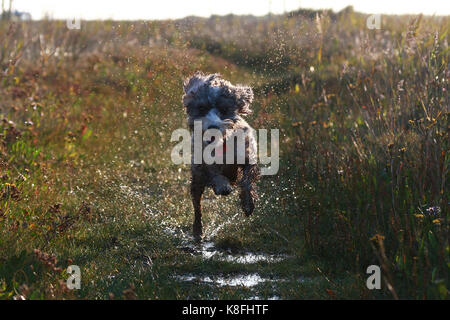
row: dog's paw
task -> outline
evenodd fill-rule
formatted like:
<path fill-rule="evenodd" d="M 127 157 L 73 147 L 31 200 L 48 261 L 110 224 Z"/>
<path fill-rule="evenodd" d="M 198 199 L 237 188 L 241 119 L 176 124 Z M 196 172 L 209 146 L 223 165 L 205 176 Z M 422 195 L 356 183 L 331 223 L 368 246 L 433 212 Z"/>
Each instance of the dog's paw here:
<path fill-rule="evenodd" d="M 242 208 L 244 212 L 245 215 L 248 216 L 252 215 L 253 212 L 255 208 L 255 206 L 253 202 L 254 201 L 251 201 L 242 206 Z"/>
<path fill-rule="evenodd" d="M 193 234 L 194 242 L 198 243 L 202 241 L 203 239 L 203 235 L 201 234 L 197 234 L 195 233 Z"/>
<path fill-rule="evenodd" d="M 253 212 L 255 208 L 255 200 L 251 192 L 242 192 L 240 196 L 241 198 L 241 206 L 246 216 L 250 216 Z"/>
<path fill-rule="evenodd" d="M 215 186 L 214 185 L 213 190 L 216 195 L 220 195 L 225 196 L 230 194 L 233 190 L 230 184 L 222 184 L 224 185 Z"/>
<path fill-rule="evenodd" d="M 193 229 L 193 236 L 195 241 L 201 241 L 202 239 L 203 234 L 202 229 L 202 225 L 194 222 Z"/>

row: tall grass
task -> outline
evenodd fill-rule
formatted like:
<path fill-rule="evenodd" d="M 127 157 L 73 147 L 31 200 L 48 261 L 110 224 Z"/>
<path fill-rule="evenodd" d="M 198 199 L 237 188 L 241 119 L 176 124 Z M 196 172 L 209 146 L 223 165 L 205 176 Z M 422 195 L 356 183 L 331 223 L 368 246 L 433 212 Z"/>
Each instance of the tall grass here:
<path fill-rule="evenodd" d="M 22 251 L 38 248 L 58 254 L 72 240 L 74 226 L 88 230 L 92 222 L 105 220 L 102 211 L 93 211 L 88 203 L 99 186 L 91 179 L 105 166 L 112 167 L 119 177 L 130 160 L 118 158 L 117 150 L 135 148 L 127 154 L 143 158 L 142 141 L 150 141 L 151 170 L 169 169 L 164 157 L 167 141 L 158 128 L 175 128 L 183 123 L 181 117 L 176 117 L 181 89 L 181 79 L 196 69 L 224 72 L 233 80 L 250 82 L 257 93 L 252 122 L 256 127 L 281 128 L 281 176 L 295 186 L 291 202 L 303 210 L 297 211 L 308 255 L 327 262 L 327 272 L 338 274 L 347 271 L 363 273 L 370 264 L 382 265 L 385 290 L 395 298 L 448 298 L 450 261 L 448 208 L 449 198 L 447 177 L 449 162 L 448 35 L 449 17 L 383 16 L 381 30 L 368 30 L 365 26 L 366 17 L 348 9 L 339 13 L 302 11 L 283 16 L 188 18 L 176 21 L 146 22 L 83 22 L 81 31 L 68 30 L 62 21 L 0 23 L 0 81 L 1 135 L 0 279 L 0 297 L 10 298 L 15 292 L 27 290 L 18 286 L 34 273 L 27 265 L 46 269 L 47 279 L 39 282 L 40 289 L 35 288 L 35 298 L 71 296 L 58 281 L 62 277 L 56 261 L 38 250 L 31 257 Z M 162 112 L 174 117 L 160 118 Z"/>
<path fill-rule="evenodd" d="M 449 103 L 448 92 L 448 22 L 431 27 L 430 20 L 410 19 L 402 33 L 385 30 L 375 34 L 363 30 L 352 42 L 361 44 L 361 48 L 353 47 L 351 53 L 337 63 L 335 55 L 349 46 L 352 30 L 330 29 L 324 38 L 339 39 L 339 43 L 322 42 L 318 51 L 322 57 L 313 64 L 314 72 L 302 72 L 302 82 L 297 85 L 297 92 L 288 100 L 282 112 L 290 117 L 292 128 L 286 128 L 286 136 L 290 138 L 286 149 L 299 177 L 300 194 L 304 194 L 306 205 L 303 219 L 305 238 L 312 253 L 325 257 L 337 265 L 353 265 L 362 271 L 370 264 L 382 265 L 386 285 L 393 297 L 436 298 L 447 298 L 449 283 L 449 232 L 448 215 L 449 195 L 446 177 L 449 165 L 448 120 Z"/>

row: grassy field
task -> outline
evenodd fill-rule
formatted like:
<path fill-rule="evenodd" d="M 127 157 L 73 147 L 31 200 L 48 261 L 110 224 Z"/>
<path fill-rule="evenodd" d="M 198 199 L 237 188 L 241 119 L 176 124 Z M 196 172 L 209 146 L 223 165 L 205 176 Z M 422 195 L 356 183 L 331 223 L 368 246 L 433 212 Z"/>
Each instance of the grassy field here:
<path fill-rule="evenodd" d="M 449 164 L 448 34 L 450 23 L 449 17 L 383 16 L 381 30 L 366 28 L 366 17 L 349 9 L 337 13 L 300 11 L 281 16 L 188 18 L 174 21 L 82 22 L 81 30 L 68 30 L 65 21 L 0 22 L 0 169 L 0 299 L 381 299 L 448 299 L 450 286 L 449 196 L 447 176 Z M 240 210 L 236 193 L 222 200 L 208 190 L 204 200 L 205 241 L 194 243 L 191 233 L 193 210 L 189 194 L 189 167 L 171 163 L 171 131 L 186 126 L 181 100 L 183 79 L 197 70 L 220 73 L 232 82 L 251 84 L 255 92 L 254 112 L 247 121 L 255 128 L 280 128 L 280 172 L 274 176 L 264 176 L 259 184 L 260 200 L 254 215 L 247 219 Z M 382 290 L 368 290 L 366 268 L 373 264 L 382 266 Z M 81 266 L 81 290 L 69 290 L 66 286 L 68 265 Z"/>

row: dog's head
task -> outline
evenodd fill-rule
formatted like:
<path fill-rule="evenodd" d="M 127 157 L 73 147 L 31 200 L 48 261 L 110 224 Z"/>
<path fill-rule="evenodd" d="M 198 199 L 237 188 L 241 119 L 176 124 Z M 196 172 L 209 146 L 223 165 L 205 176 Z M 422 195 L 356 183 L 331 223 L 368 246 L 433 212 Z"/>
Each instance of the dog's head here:
<path fill-rule="evenodd" d="M 189 118 L 189 125 L 192 126 L 195 120 L 201 120 L 203 125 L 203 130 L 213 128 L 222 129 L 232 124 L 239 115 L 245 115 L 251 113 L 250 105 L 253 99 L 253 92 L 250 87 L 238 85 L 234 86 L 230 82 L 225 80 L 218 74 L 212 74 L 206 75 L 200 72 L 198 72 L 184 81 L 184 94 L 182 100 Z"/>

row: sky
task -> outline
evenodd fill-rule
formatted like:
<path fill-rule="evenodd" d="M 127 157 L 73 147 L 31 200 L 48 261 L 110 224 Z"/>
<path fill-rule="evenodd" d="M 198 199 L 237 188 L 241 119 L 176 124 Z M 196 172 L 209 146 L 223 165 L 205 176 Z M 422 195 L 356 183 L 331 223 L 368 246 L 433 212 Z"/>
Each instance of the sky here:
<path fill-rule="evenodd" d="M 227 0 L 223 1 L 215 0 L 92 0 L 13 0 L 13 9 L 31 13 L 33 19 L 40 19 L 46 15 L 55 19 L 84 19 L 88 20 L 95 19 L 133 20 L 142 19 L 176 19 L 191 15 L 206 17 L 212 14 L 225 15 L 230 13 L 241 14 L 265 15 L 269 12 L 278 13 L 285 11 L 291 11 L 299 8 L 328 9 L 338 11 L 351 4 L 356 11 L 368 13 L 395 14 L 415 14 L 422 13 L 427 14 L 450 15 L 450 0 L 444 0 L 339 0 Z M 6 0 L 5 3 L 10 3 Z"/>

